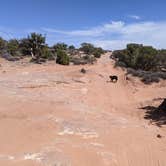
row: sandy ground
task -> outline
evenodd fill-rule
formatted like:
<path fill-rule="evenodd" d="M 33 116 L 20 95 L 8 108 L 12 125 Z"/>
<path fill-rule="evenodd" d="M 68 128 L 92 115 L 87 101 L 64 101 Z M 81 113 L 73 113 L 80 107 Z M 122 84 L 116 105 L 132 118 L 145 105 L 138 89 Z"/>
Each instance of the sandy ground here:
<path fill-rule="evenodd" d="M 83 66 L 87 71 L 86 75 L 79 72 L 82 66 L 63 66 L 52 64 L 38 65 L 32 64 L 7 62 L 1 59 L 0 76 L 0 166 L 166 166 L 166 131 L 165 126 L 159 127 L 149 121 L 144 119 L 145 111 L 139 108 L 152 104 L 157 106 L 161 101 L 160 98 L 165 97 L 166 87 L 166 82 L 162 81 L 158 84 L 144 85 L 137 79 L 133 78 L 129 80 L 125 80 L 125 71 L 113 68 L 114 62 L 109 59 L 109 54 L 105 54 L 95 65 L 87 65 Z M 110 74 L 116 74 L 119 78 L 118 83 L 111 83 L 107 81 Z M 157 134 L 162 135 L 162 138 L 157 138 Z"/>

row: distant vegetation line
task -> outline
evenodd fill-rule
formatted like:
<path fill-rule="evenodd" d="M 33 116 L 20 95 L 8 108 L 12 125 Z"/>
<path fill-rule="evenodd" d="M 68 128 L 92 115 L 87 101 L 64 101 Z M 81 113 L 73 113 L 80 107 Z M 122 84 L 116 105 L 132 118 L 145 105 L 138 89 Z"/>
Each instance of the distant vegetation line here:
<path fill-rule="evenodd" d="M 6 59 L 11 61 L 15 61 L 25 57 L 31 57 L 29 62 L 37 63 L 41 64 L 47 61 L 53 60 L 57 63 L 63 65 L 68 65 L 72 63 L 76 65 L 83 64 L 93 64 L 96 60 L 96 59 L 101 57 L 106 51 L 100 47 L 96 47 L 92 44 L 88 43 L 82 43 L 80 48 L 76 48 L 72 45 L 68 46 L 67 44 L 63 43 L 57 43 L 50 47 L 46 42 L 46 38 L 44 35 L 36 33 L 32 33 L 26 37 L 28 38 L 23 38 L 18 40 L 16 39 L 5 40 L 0 36 L 0 56 Z M 159 82 L 160 79 L 166 79 L 166 50 L 158 50 L 150 46 L 145 46 L 141 44 L 128 44 L 126 49 L 121 50 L 117 50 L 112 53 L 111 57 L 116 61 L 115 66 L 126 67 L 128 74 L 135 76 L 140 77 L 143 82 L 148 84 L 152 82 Z"/>
<path fill-rule="evenodd" d="M 76 49 L 73 45 L 68 46 L 67 44 L 63 43 L 56 43 L 51 47 L 50 48 L 46 42 L 46 37 L 41 34 L 35 33 L 31 33 L 27 38 L 23 38 L 19 40 L 15 39 L 12 39 L 8 41 L 3 39 L 4 38 L 0 37 L 0 56 L 6 58 L 7 60 L 14 61 L 24 57 L 31 57 L 31 62 L 39 63 L 43 63 L 49 60 L 55 60 L 57 64 L 67 65 L 71 62 L 75 64 L 83 64 L 92 63 L 104 53 L 103 49 L 99 47 L 93 47 L 95 46 L 89 43 L 82 43 L 80 48 Z"/>

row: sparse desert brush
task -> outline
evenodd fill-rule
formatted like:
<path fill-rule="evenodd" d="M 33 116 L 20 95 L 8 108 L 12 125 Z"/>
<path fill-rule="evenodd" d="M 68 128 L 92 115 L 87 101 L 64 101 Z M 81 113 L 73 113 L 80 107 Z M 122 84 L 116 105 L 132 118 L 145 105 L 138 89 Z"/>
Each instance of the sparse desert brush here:
<path fill-rule="evenodd" d="M 166 80 L 166 72 L 154 72 L 150 71 L 136 70 L 129 68 L 127 69 L 127 73 L 133 75 L 131 76 L 139 77 L 142 79 L 140 80 L 146 84 L 149 84 L 155 82 L 156 82 L 156 83 L 160 81 L 160 79 L 162 79 Z"/>
<path fill-rule="evenodd" d="M 114 51 L 112 56 L 118 61 L 123 63 L 127 66 L 126 67 L 132 68 L 136 70 L 140 70 L 151 71 L 157 70 L 158 61 L 157 56 L 158 51 L 154 48 L 150 46 L 144 46 L 140 44 L 128 44 L 126 49 L 122 50 Z"/>
<path fill-rule="evenodd" d="M 58 43 L 54 45 L 53 48 L 56 52 L 59 50 L 63 50 L 63 51 L 67 50 L 67 46 L 68 48 L 67 44 L 63 43 Z"/>
<path fill-rule="evenodd" d="M 70 62 L 71 62 L 75 65 L 79 65 L 92 64 L 95 62 L 96 62 L 96 58 L 90 55 L 85 55 L 87 56 L 79 57 L 72 57 L 70 58 Z"/>
<path fill-rule="evenodd" d="M 56 55 L 55 54 L 55 53 L 50 50 L 49 47 L 46 46 L 42 48 L 41 58 L 42 57 L 44 59 L 51 60 L 55 60 Z"/>
<path fill-rule="evenodd" d="M 90 55 L 94 55 L 95 58 L 100 58 L 101 56 L 104 52 L 104 50 L 100 47 L 95 47 L 93 44 L 89 43 L 82 43 L 80 48 L 78 49 L 84 52 L 85 54 Z"/>
<path fill-rule="evenodd" d="M 7 46 L 7 51 L 11 56 L 15 56 L 19 55 L 20 51 L 19 53 L 19 41 L 15 39 L 12 39 L 8 41 Z"/>
<path fill-rule="evenodd" d="M 67 55 L 65 51 L 61 50 L 58 50 L 57 53 L 56 63 L 63 65 L 69 65 L 70 61 L 70 59 L 68 55 Z"/>
<path fill-rule="evenodd" d="M 115 63 L 115 67 L 120 67 L 125 68 L 126 66 L 126 64 L 124 62 L 120 61 L 116 61 Z"/>
<path fill-rule="evenodd" d="M 46 42 L 46 36 L 39 33 L 37 33 L 33 32 L 26 37 L 18 40 L 19 39 L 12 39 L 8 41 L 0 37 L 0 56 L 3 57 L 8 60 L 13 61 L 17 59 L 18 60 L 25 57 L 31 57 L 33 58 L 29 61 L 31 62 L 38 63 L 42 63 L 47 61 L 48 60 L 56 60 L 56 63 L 64 65 L 68 65 L 71 62 L 76 65 L 83 64 L 93 64 L 96 60 L 96 58 L 100 58 L 103 53 L 105 52 L 102 48 L 98 47 L 96 47 L 92 44 L 88 43 L 83 43 L 80 48 L 75 48 L 75 46 L 71 45 L 69 46 L 63 42 L 54 44 L 53 46 L 49 46 Z"/>
<path fill-rule="evenodd" d="M 143 82 L 147 84 L 154 82 L 159 82 L 161 78 L 162 79 L 166 79 L 166 72 L 162 72 L 166 69 L 166 50 L 158 50 L 150 46 L 144 46 L 141 44 L 128 44 L 126 49 L 114 51 L 111 57 L 111 58 L 115 59 L 115 67 L 118 66 L 128 68 L 128 73 L 133 75 L 134 76 L 140 77 Z"/>

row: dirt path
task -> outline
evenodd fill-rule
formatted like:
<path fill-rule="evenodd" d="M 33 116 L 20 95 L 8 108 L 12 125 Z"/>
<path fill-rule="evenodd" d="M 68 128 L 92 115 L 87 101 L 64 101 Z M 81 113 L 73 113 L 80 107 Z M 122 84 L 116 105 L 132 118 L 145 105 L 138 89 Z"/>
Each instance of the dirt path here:
<path fill-rule="evenodd" d="M 69 66 L 49 65 L 14 66 L 6 65 L 4 61 L 0 73 L 0 139 L 0 165 L 13 166 L 93 166 L 166 166 L 166 161 L 165 157 L 166 151 L 166 134 L 165 127 L 159 128 L 154 125 L 150 125 L 148 121 L 143 119 L 143 111 L 137 108 L 150 103 L 155 98 L 164 97 L 166 88 L 165 83 L 146 86 L 134 79 L 130 81 L 125 80 L 125 72 L 120 69 L 114 68 L 114 62 L 109 59 L 109 54 L 106 54 L 93 66 L 88 65 L 82 66 Z M 108 80 L 110 74 L 118 75 L 119 79 L 117 83 L 110 83 Z M 88 70 L 86 74 L 79 73 L 82 67 Z M 157 133 L 163 136 L 161 139 L 157 138 Z"/>

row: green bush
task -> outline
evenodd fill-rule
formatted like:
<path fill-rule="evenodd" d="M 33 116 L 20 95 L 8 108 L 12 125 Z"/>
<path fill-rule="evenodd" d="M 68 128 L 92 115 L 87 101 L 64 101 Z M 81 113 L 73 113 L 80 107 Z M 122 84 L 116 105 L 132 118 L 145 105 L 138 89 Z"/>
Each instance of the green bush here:
<path fill-rule="evenodd" d="M 115 66 L 115 67 L 119 67 L 117 66 L 124 68 L 126 68 L 126 64 L 124 62 L 120 61 L 116 61 Z"/>
<path fill-rule="evenodd" d="M 142 79 L 140 80 L 146 84 L 149 84 L 155 82 L 159 82 L 160 80 L 161 79 L 166 80 L 166 73 L 164 72 L 155 72 L 149 71 L 137 70 L 129 68 L 127 69 L 127 73 L 133 75 L 131 76 L 139 77 Z"/>
<path fill-rule="evenodd" d="M 66 65 L 70 63 L 68 62 L 73 60 L 74 64 L 92 64 L 95 60 L 96 62 L 96 58 L 100 58 L 103 53 L 104 53 L 103 49 L 99 47 L 95 47 L 93 44 L 87 43 L 82 43 L 80 49 L 76 49 L 73 45 L 68 46 L 67 44 L 63 43 L 58 43 L 51 47 L 49 47 L 46 43 L 46 37 L 41 34 L 35 32 L 30 34 L 27 38 L 23 38 L 19 40 L 13 39 L 6 41 L 2 38 L 0 36 L 0 55 L 1 57 L 5 57 L 7 59 L 20 59 L 24 57 L 22 56 L 31 56 L 32 58 L 31 62 L 35 62 L 40 63 L 49 60 L 54 60 L 56 56 L 57 58 L 57 63 Z"/>
<path fill-rule="evenodd" d="M 31 54 L 31 46 L 30 42 L 28 38 L 24 38 L 20 40 L 19 43 L 20 43 L 19 46 L 21 52 L 23 56 L 30 56 Z"/>
<path fill-rule="evenodd" d="M 163 50 L 159 50 L 158 53 L 157 58 L 158 62 L 158 66 L 159 70 L 165 69 L 166 72 L 166 50 L 162 49 Z"/>
<path fill-rule="evenodd" d="M 19 44 L 18 40 L 14 39 L 10 40 L 9 41 L 7 44 L 7 51 L 10 55 L 15 56 L 16 56 L 20 55 L 19 50 Z"/>
<path fill-rule="evenodd" d="M 91 55 L 89 54 L 93 54 L 94 48 L 94 46 L 92 44 L 88 43 L 82 43 L 80 49 L 80 51 L 82 51 L 86 54 Z"/>
<path fill-rule="evenodd" d="M 114 51 L 111 57 L 112 58 L 116 60 L 115 66 L 126 67 L 127 69 L 127 73 L 132 75 L 135 76 L 140 77 L 143 82 L 147 84 L 154 82 L 159 82 L 161 78 L 162 79 L 166 79 L 166 69 L 166 50 L 158 50 L 150 46 L 144 46 L 140 44 L 128 44 L 126 49 Z"/>
<path fill-rule="evenodd" d="M 139 69 L 147 71 L 155 71 L 157 70 L 157 66 L 158 62 L 157 57 L 158 51 L 152 47 L 148 46 L 144 46 L 139 44 L 128 44 L 126 49 L 122 50 L 114 51 L 112 56 L 118 61 L 124 63 L 126 67 L 129 67 L 137 70 Z"/>
<path fill-rule="evenodd" d="M 0 36 L 0 55 L 4 52 L 6 47 L 7 41 L 6 41 L 2 38 Z"/>
<path fill-rule="evenodd" d="M 69 65 L 70 61 L 70 59 L 68 55 L 67 55 L 65 51 L 61 50 L 58 50 L 57 52 L 57 56 L 56 63 L 64 65 Z"/>
<path fill-rule="evenodd" d="M 42 48 L 41 54 L 41 58 L 43 58 L 49 60 L 54 60 L 55 58 L 55 54 L 49 49 L 50 48 L 46 46 Z"/>
<path fill-rule="evenodd" d="M 82 51 L 86 54 L 89 55 L 94 55 L 96 59 L 97 58 L 100 58 L 101 56 L 104 52 L 104 50 L 102 48 L 98 47 L 94 47 L 94 45 L 89 43 L 82 43 L 80 49 Z"/>
<path fill-rule="evenodd" d="M 86 64 L 93 64 L 95 61 L 96 63 L 96 61 L 95 57 L 88 55 L 84 56 L 83 58 L 86 62 Z"/>
<path fill-rule="evenodd" d="M 28 49 L 30 50 L 31 54 L 33 57 L 33 58 L 37 58 L 37 59 L 41 57 L 42 53 L 43 46 L 44 48 L 46 45 L 45 40 L 47 39 L 41 34 L 35 33 L 31 33 L 29 37 L 28 35 Z"/>
<path fill-rule="evenodd" d="M 70 50 L 75 50 L 75 47 L 72 45 L 71 45 L 67 48 Z"/>
<path fill-rule="evenodd" d="M 54 50 L 57 52 L 59 50 L 67 50 L 67 44 L 63 43 L 57 43 L 57 44 L 53 46 Z"/>
<path fill-rule="evenodd" d="M 104 55 L 104 50 L 102 48 L 98 47 L 99 48 L 94 48 L 93 53 L 93 54 L 95 57 L 96 58 L 100 58 L 103 53 Z"/>

